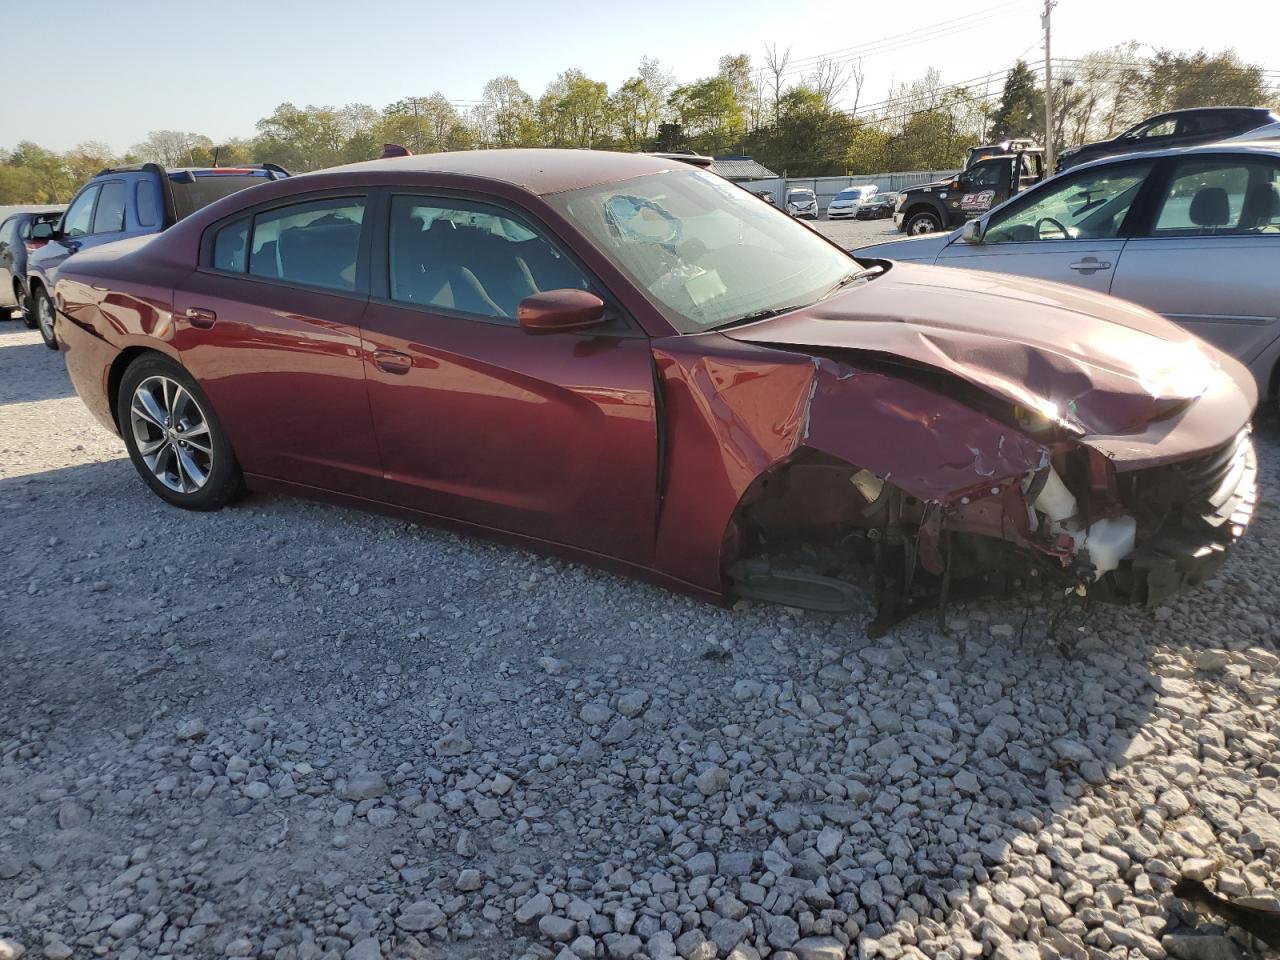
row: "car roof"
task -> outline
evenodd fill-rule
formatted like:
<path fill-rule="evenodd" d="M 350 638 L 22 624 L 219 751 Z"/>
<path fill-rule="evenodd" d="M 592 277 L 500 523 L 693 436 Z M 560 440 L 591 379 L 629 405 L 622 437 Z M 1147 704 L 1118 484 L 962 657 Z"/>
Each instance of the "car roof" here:
<path fill-rule="evenodd" d="M 1252 112 L 1265 113 L 1270 112 L 1269 108 L 1261 106 L 1228 106 L 1216 106 L 1181 108 L 1165 111 L 1150 118 L 1193 113 L 1234 112 Z"/>
<path fill-rule="evenodd" d="M 1157 159 L 1169 157 L 1222 154 L 1259 155 L 1280 160 L 1280 141 L 1268 140 L 1241 141 L 1230 139 L 1211 143 L 1191 146 L 1169 147 L 1160 150 L 1144 151 L 1135 151 L 1107 156 L 1072 166 L 1066 173 L 1104 165 L 1130 159 Z"/>
<path fill-rule="evenodd" d="M 691 167 L 686 161 L 631 153 L 569 149 L 495 149 L 424 154 L 367 161 L 330 168 L 315 173 L 328 175 L 342 173 L 380 174 L 435 173 L 453 174 L 505 182 L 541 196 L 584 187 L 619 181 L 675 169 L 687 171 Z"/>

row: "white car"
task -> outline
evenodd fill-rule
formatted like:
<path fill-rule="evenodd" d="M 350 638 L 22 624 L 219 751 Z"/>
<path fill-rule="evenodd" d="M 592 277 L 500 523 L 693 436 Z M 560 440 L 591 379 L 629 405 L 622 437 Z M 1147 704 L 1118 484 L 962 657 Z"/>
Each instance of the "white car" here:
<path fill-rule="evenodd" d="M 817 199 L 814 191 L 806 188 L 794 188 L 786 191 L 785 204 L 786 212 L 799 219 L 811 219 L 816 221 L 818 217 L 818 210 Z"/>
<path fill-rule="evenodd" d="M 854 217 L 860 205 L 878 192 L 878 187 L 874 184 L 869 185 L 853 186 L 840 191 L 831 201 L 827 210 L 828 219 L 850 218 Z"/>

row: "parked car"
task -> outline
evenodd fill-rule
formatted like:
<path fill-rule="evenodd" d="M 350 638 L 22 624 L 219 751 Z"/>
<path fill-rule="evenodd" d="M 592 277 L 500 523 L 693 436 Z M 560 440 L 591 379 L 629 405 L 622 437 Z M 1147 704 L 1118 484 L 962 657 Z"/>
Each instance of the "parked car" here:
<path fill-rule="evenodd" d="M 287 177 L 289 173 L 273 163 L 233 167 L 164 169 L 160 164 L 148 163 L 104 169 L 83 186 L 69 204 L 48 242 L 29 257 L 27 268 L 28 295 L 42 336 L 49 349 L 57 349 L 54 333 L 54 311 L 51 295 L 61 264 L 78 251 L 129 237 L 155 234 L 214 201 L 248 187 Z"/>
<path fill-rule="evenodd" d="M 1164 315 L 1249 366 L 1263 397 L 1276 397 L 1280 384 L 1280 146 L 1266 140 L 1155 152 L 1097 161 L 1052 178 L 950 234 L 860 247 L 855 255 L 1010 273 L 1071 284 L 1130 300 Z"/>
<path fill-rule="evenodd" d="M 878 188 L 874 183 L 868 185 L 852 186 L 839 191 L 830 202 L 827 209 L 827 216 L 829 220 L 847 218 L 855 216 L 861 204 L 870 198 L 876 195 Z"/>
<path fill-rule="evenodd" d="M 1060 172 L 1074 166 L 1108 156 L 1189 146 L 1229 139 L 1259 127 L 1280 122 L 1280 115 L 1266 107 L 1205 107 L 1171 111 L 1148 118 L 1112 139 L 1063 150 L 1058 156 L 1056 170 Z"/>
<path fill-rule="evenodd" d="M 862 202 L 855 213 L 855 218 L 859 220 L 874 220 L 892 218 L 897 200 L 897 194 L 892 193 L 878 194 Z"/>
<path fill-rule="evenodd" d="M 771 205 L 776 206 L 776 203 L 773 192 L 769 190 L 754 190 L 753 193 L 758 197 Z"/>
<path fill-rule="evenodd" d="M 1260 140 L 1280 140 L 1280 122 L 1274 122 L 1258 127 L 1241 134 L 1228 138 L 1232 142 Z"/>
<path fill-rule="evenodd" d="M 794 188 L 786 191 L 785 200 L 785 211 L 795 218 L 817 220 L 819 215 L 816 196 L 813 190 L 805 188 Z"/>
<path fill-rule="evenodd" d="M 1041 181 L 1045 175 L 1043 150 L 1038 147 L 1023 147 L 1020 141 L 1011 141 L 1017 146 L 1013 153 L 984 156 L 948 180 L 927 183 L 906 188 L 898 194 L 893 217 L 898 230 L 914 236 L 950 229 L 978 216 L 1012 196 Z"/>
<path fill-rule="evenodd" d="M 35 323 L 26 284 L 28 254 L 47 243 L 64 208 L 57 207 L 15 212 L 0 222 L 0 310 L 24 320 L 29 327 L 34 327 Z"/>
<path fill-rule="evenodd" d="M 486 533 L 634 573 L 715 601 L 749 597 L 836 611 L 862 606 L 858 563 L 879 561 L 880 630 L 923 602 L 1028 578 L 1109 599 L 1153 603 L 1212 574 L 1249 520 L 1256 474 L 1248 427 L 1257 393 L 1244 367 L 1146 310 L 1082 290 L 910 264 L 870 266 L 716 175 L 650 158 L 616 153 L 535 150 L 463 152 L 372 161 L 265 185 L 219 201 L 160 234 L 85 250 L 61 268 L 55 329 L 76 391 L 103 426 L 120 434 L 143 482 L 170 505 L 217 510 L 248 489 L 285 491 Z"/>

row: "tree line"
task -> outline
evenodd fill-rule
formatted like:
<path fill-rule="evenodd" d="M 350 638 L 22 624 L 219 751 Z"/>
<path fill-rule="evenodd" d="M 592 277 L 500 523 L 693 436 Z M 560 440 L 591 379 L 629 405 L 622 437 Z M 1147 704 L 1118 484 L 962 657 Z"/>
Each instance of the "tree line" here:
<path fill-rule="evenodd" d="M 576 69 L 564 70 L 536 99 L 509 75 L 489 80 L 478 103 L 460 104 L 439 93 L 405 97 L 380 109 L 358 103 L 341 107 L 283 104 L 257 122 L 255 136 L 216 143 L 206 135 L 159 129 L 118 157 L 106 144 L 89 141 L 61 154 L 27 141 L 0 153 L 0 203 L 66 202 L 84 180 L 111 164 L 152 161 L 175 167 L 272 161 L 298 173 L 378 157 L 385 142 L 403 144 L 415 153 L 531 146 L 750 155 L 781 175 L 819 176 L 958 167 L 972 144 L 1015 136 L 1041 137 L 1044 128 L 1042 68 L 1019 60 L 1007 68 L 947 85 L 933 68 L 914 82 L 896 85 L 877 101 L 866 102 L 862 61 L 819 58 L 793 63 L 790 52 L 770 45 L 756 60 L 746 54 L 721 56 L 716 73 L 681 85 L 656 59 L 643 58 L 635 74 L 613 90 Z M 1136 41 L 1055 63 L 1054 133 L 1058 148 L 1113 136 L 1149 114 L 1186 106 L 1275 104 L 1280 73 L 1241 61 L 1234 51 L 1142 54 Z"/>

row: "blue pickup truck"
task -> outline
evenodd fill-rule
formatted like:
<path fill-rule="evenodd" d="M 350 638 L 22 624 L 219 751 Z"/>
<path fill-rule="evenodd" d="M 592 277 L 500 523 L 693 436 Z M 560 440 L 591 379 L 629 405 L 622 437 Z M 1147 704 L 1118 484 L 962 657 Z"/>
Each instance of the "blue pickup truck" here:
<path fill-rule="evenodd" d="M 191 168 L 166 168 L 153 162 L 105 169 L 88 181 L 71 201 L 47 244 L 31 254 L 28 260 L 27 290 L 43 340 L 50 349 L 58 349 L 53 327 L 54 311 L 51 295 L 60 265 L 77 251 L 121 239 L 157 233 L 212 202 L 251 186 L 290 176 L 284 168 L 269 163 L 227 167 Z"/>

